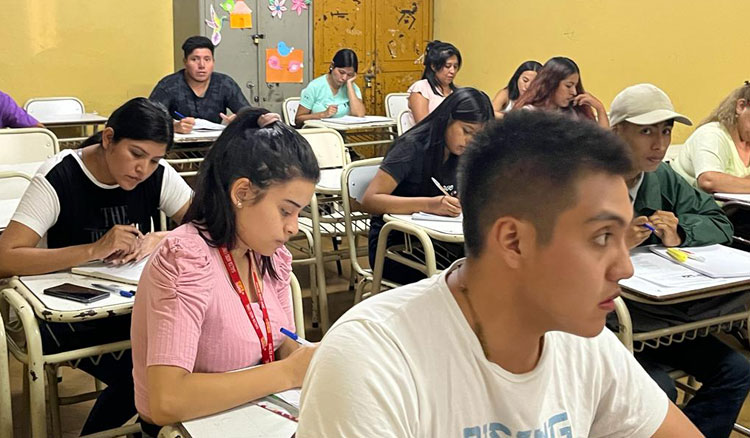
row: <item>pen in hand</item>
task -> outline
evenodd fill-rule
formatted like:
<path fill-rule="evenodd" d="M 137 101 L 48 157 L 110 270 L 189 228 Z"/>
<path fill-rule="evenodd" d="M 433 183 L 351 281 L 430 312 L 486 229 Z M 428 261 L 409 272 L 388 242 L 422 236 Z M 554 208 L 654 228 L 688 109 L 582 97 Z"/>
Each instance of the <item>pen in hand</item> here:
<path fill-rule="evenodd" d="M 290 331 L 285 328 L 282 327 L 280 330 L 282 334 L 283 334 L 290 338 L 299 344 L 303 346 L 312 346 L 314 345 L 310 342 L 298 336 L 297 334 Z"/>
<path fill-rule="evenodd" d="M 444 186 L 437 181 L 434 177 L 431 177 L 431 180 L 440 191 L 446 196 L 451 196 L 447 191 Z"/>

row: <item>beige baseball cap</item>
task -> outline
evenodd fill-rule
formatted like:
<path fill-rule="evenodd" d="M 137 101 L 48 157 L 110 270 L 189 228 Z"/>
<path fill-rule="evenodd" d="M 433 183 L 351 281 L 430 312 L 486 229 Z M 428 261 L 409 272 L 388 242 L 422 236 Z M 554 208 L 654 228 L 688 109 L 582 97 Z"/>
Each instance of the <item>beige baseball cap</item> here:
<path fill-rule="evenodd" d="M 693 125 L 689 118 L 674 111 L 673 105 L 667 94 L 653 84 L 643 83 L 625 88 L 615 97 L 611 104 L 609 116 L 610 126 L 614 126 L 624 121 L 639 125 L 651 125 L 660 123 L 667 120 L 672 120 L 688 125 Z"/>

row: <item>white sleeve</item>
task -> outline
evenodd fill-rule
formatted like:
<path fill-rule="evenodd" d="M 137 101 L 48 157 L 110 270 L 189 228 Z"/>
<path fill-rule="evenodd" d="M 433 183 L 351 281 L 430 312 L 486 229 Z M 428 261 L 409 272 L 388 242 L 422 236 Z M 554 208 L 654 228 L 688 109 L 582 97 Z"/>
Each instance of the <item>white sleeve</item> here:
<path fill-rule="evenodd" d="M 164 166 L 164 171 L 160 195 L 159 208 L 162 211 L 169 217 L 173 216 L 176 213 L 191 199 L 193 191 L 186 182 L 166 161 L 163 160 L 159 163 Z"/>
<path fill-rule="evenodd" d="M 418 423 L 418 402 L 414 379 L 402 352 L 389 334 L 379 327 L 365 322 L 354 320 L 339 325 L 328 332 L 314 355 L 302 386 L 300 418 L 296 437 L 301 438 L 380 437 L 408 438 L 416 436 L 416 427 Z"/>
<path fill-rule="evenodd" d="M 605 437 L 612 438 L 649 438 L 656 432 L 666 418 L 669 402 L 668 397 L 612 332 L 606 328 L 598 340 L 602 347 L 600 351 L 603 356 L 601 378 L 602 393 L 599 400 L 594 421 L 589 434 L 591 438 Z"/>
<path fill-rule="evenodd" d="M 36 174 L 24 193 L 14 214 L 11 220 L 22 224 L 30 228 L 42 238 L 56 222 L 60 212 L 60 203 L 56 192 L 52 186 L 42 174 Z"/>
<path fill-rule="evenodd" d="M 697 129 L 689 139 L 693 154 L 692 160 L 696 179 L 702 174 L 706 172 L 725 172 L 729 158 L 722 154 L 722 145 L 726 140 L 722 134 L 708 129 Z"/>

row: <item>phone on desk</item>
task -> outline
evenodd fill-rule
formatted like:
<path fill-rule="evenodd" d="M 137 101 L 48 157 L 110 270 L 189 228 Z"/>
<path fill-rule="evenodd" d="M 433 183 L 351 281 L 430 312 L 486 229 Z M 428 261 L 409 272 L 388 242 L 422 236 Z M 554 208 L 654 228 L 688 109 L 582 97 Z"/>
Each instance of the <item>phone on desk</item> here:
<path fill-rule="evenodd" d="M 110 295 L 109 293 L 94 289 L 69 283 L 66 283 L 48 288 L 44 290 L 44 294 L 56 297 L 75 301 L 85 303 L 89 303 L 104 299 Z"/>

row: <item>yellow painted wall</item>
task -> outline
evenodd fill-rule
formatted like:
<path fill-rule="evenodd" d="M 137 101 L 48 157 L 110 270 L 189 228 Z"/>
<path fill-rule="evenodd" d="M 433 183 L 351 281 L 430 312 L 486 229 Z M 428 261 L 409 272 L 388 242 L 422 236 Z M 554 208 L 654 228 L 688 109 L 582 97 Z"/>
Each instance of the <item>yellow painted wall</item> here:
<path fill-rule="evenodd" d="M 457 85 L 479 87 L 493 97 L 497 90 L 504 87 L 517 66 L 526 59 L 535 59 L 543 63 L 552 56 L 563 55 L 574 59 L 580 67 L 585 88 L 599 98 L 608 108 L 615 95 L 626 86 L 641 82 L 651 82 L 663 89 L 671 97 L 676 109 L 689 117 L 696 123 L 703 119 L 731 90 L 750 78 L 749 32 L 750 2 L 731 0 L 479 0 L 471 1 L 435 0 L 434 33 L 435 38 L 454 43 L 462 53 L 464 64 L 456 80 Z M 673 134 L 673 143 L 682 143 L 693 129 L 679 125 Z"/>
<path fill-rule="evenodd" d="M 130 98 L 149 94 L 156 82 L 163 76 L 173 71 L 172 2 L 163 0 L 23 0 L 2 1 L 2 25 L 0 29 L 0 90 L 10 94 L 21 106 L 30 97 L 53 96 L 77 96 L 85 103 L 86 110 L 108 115 L 111 111 Z"/>

